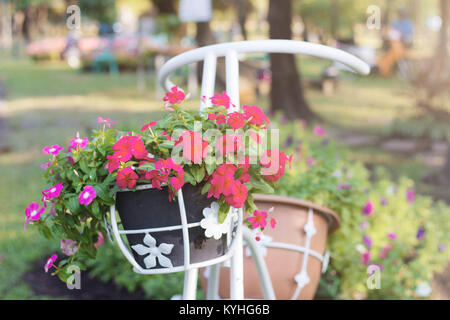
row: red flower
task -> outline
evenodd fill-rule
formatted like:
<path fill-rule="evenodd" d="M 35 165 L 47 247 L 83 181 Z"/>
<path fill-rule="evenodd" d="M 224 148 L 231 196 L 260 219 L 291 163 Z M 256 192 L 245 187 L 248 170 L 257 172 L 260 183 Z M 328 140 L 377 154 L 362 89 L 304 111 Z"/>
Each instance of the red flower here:
<path fill-rule="evenodd" d="M 240 182 L 239 180 L 235 180 L 233 184 L 232 185 L 232 193 L 226 196 L 225 195 L 225 200 L 231 207 L 236 208 L 241 208 L 244 204 L 247 198 L 248 189 L 247 189 L 245 185 Z"/>
<path fill-rule="evenodd" d="M 119 171 L 118 172 L 117 176 L 117 180 L 116 182 L 118 186 L 122 188 L 126 188 L 130 189 L 134 188 L 139 177 L 138 176 L 133 170 L 130 166 Z"/>
<path fill-rule="evenodd" d="M 226 93 L 224 90 L 221 95 L 217 93 L 212 97 L 210 99 L 213 105 L 218 106 L 223 106 L 227 108 L 228 109 L 230 105 L 230 98 Z"/>
<path fill-rule="evenodd" d="M 245 124 L 245 119 L 244 114 L 238 112 L 234 112 L 230 114 L 229 115 L 229 119 L 228 117 L 227 123 L 231 128 L 235 130 L 238 129 L 243 128 Z"/>
<path fill-rule="evenodd" d="M 285 170 L 286 161 L 291 161 L 292 157 L 287 157 L 285 153 L 279 150 L 276 149 L 272 150 L 267 150 L 263 155 L 260 160 L 260 162 L 263 167 L 261 170 L 261 174 L 262 174 L 265 180 L 272 182 L 278 181 L 284 174 Z"/>
<path fill-rule="evenodd" d="M 156 126 L 157 122 L 158 121 L 153 121 L 149 123 L 144 125 L 141 127 L 141 131 L 145 131 L 146 130 L 150 127 L 152 127 Z"/>
<path fill-rule="evenodd" d="M 145 177 L 143 177 L 147 180 L 151 180 L 152 184 L 153 187 L 158 189 L 161 190 L 161 183 L 165 183 L 167 181 L 168 177 L 165 175 L 160 173 L 160 171 L 156 170 L 153 170 L 145 172 Z"/>
<path fill-rule="evenodd" d="M 270 124 L 270 123 L 267 117 L 258 106 L 252 106 L 244 105 L 243 108 L 245 117 L 249 122 L 250 124 L 259 125 L 264 125 L 264 123 Z"/>
<path fill-rule="evenodd" d="M 215 121 L 217 125 L 219 125 L 225 123 L 226 123 L 226 116 L 224 115 L 222 115 L 208 114 L 208 119 L 212 121 Z"/>
<path fill-rule="evenodd" d="M 120 140 L 113 145 L 112 149 L 116 151 L 122 151 L 121 155 L 125 153 L 122 152 L 125 151 L 132 154 L 136 159 L 142 159 L 148 156 L 148 152 L 145 147 L 145 146 L 140 137 L 136 136 L 123 136 Z M 123 161 L 124 162 L 129 160 L 130 159 Z"/>
<path fill-rule="evenodd" d="M 179 90 L 177 86 L 173 86 L 170 91 L 168 91 L 163 99 L 165 101 L 172 105 L 181 102 L 185 99 L 185 94 L 183 91 Z"/>
<path fill-rule="evenodd" d="M 234 176 L 236 170 L 236 166 L 231 164 L 222 164 L 214 171 L 210 180 L 211 186 L 208 192 L 208 198 L 214 196 L 217 200 L 221 194 L 227 195 L 231 194 L 233 190 Z"/>
<path fill-rule="evenodd" d="M 184 184 L 184 180 L 183 176 L 177 176 L 175 177 L 171 177 L 169 182 L 173 189 L 176 191 L 180 190 Z"/>
<path fill-rule="evenodd" d="M 262 228 L 266 227 L 267 223 L 266 218 L 267 220 L 267 213 L 268 212 L 255 210 L 252 217 L 248 218 L 248 220 L 251 224 L 253 229 L 260 228 L 258 227 Z"/>

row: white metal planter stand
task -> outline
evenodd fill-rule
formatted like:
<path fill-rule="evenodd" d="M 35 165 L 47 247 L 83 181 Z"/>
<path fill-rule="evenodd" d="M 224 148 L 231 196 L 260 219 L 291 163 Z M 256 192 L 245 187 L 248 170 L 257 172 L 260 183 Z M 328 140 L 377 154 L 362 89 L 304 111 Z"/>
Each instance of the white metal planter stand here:
<path fill-rule="evenodd" d="M 178 201 L 182 225 L 164 228 L 140 230 L 119 230 L 116 219 L 115 206 L 111 206 L 111 213 L 112 231 L 121 251 L 133 266 L 136 273 L 151 274 L 185 271 L 183 299 L 195 299 L 198 275 L 198 268 L 208 266 L 209 279 L 207 295 L 207 299 L 217 299 L 219 272 L 220 263 L 230 260 L 230 299 L 244 299 L 243 260 L 243 239 L 251 251 L 263 289 L 264 297 L 268 299 L 276 299 L 274 291 L 264 259 L 260 244 L 256 242 L 251 231 L 242 226 L 243 210 L 231 208 L 230 212 L 237 214 L 235 233 L 228 251 L 224 256 L 201 263 L 190 264 L 189 257 L 189 245 L 188 230 L 191 226 L 187 224 L 182 190 L 178 190 Z M 217 58 L 225 56 L 226 72 L 226 91 L 230 98 L 233 106 L 229 108 L 229 113 L 239 110 L 239 63 L 238 54 L 251 53 L 279 53 L 302 54 L 338 61 L 359 73 L 366 74 L 370 73 L 370 68 L 366 63 L 352 55 L 341 50 L 322 45 L 300 41 L 286 40 L 256 40 L 225 43 L 202 47 L 183 53 L 168 60 L 159 71 L 158 81 L 167 92 L 174 85 L 168 77 L 179 68 L 192 63 L 204 62 L 201 90 L 201 97 L 211 98 L 214 94 Z M 183 234 L 185 261 L 183 266 L 169 268 L 143 269 L 136 261 L 122 240 L 122 235 L 130 232 L 146 234 L 166 230 L 173 230 L 173 228 L 183 229 Z M 309 243 L 316 230 L 312 221 L 312 209 L 309 209 L 308 222 L 305 226 L 307 237 L 305 247 L 273 242 L 263 245 L 267 247 L 298 251 L 304 254 L 301 272 L 295 278 L 298 284 L 296 292 L 292 298 L 297 298 L 301 290 L 309 281 L 306 269 L 309 256 L 321 260 L 326 270 L 328 255 L 323 256 L 309 249 Z M 201 99 L 200 108 L 202 110 L 211 105 L 210 99 Z"/>

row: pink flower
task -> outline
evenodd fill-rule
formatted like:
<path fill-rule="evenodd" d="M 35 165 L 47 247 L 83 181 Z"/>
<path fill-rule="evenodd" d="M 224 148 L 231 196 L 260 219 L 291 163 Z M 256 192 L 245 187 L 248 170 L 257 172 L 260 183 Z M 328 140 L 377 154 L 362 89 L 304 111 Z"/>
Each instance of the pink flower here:
<path fill-rule="evenodd" d="M 276 220 L 273 218 L 271 218 L 270 223 L 271 227 L 274 228 L 275 228 L 276 224 Z"/>
<path fill-rule="evenodd" d="M 83 189 L 83 190 L 80 194 L 78 199 L 80 204 L 87 206 L 88 205 L 96 198 L 97 194 L 95 189 L 90 185 L 86 185 Z"/>
<path fill-rule="evenodd" d="M 63 188 L 63 184 L 61 182 L 56 185 L 48 189 L 42 191 L 43 199 L 42 199 L 43 201 L 59 197 Z"/>
<path fill-rule="evenodd" d="M 108 170 L 109 173 L 111 173 L 120 167 L 121 158 L 120 157 L 120 151 L 116 152 L 111 156 L 112 155 L 108 155 L 105 157 L 109 160 L 108 161 L 104 168 Z M 126 155 L 129 155 L 127 152 Z M 130 159 L 126 160 L 127 161 Z"/>
<path fill-rule="evenodd" d="M 139 178 L 137 174 L 136 174 L 130 166 L 119 171 L 118 172 L 117 176 L 117 180 L 116 182 L 119 187 L 124 188 L 132 189 L 136 185 L 137 181 Z"/>
<path fill-rule="evenodd" d="M 40 207 L 38 203 L 36 202 L 31 202 L 28 206 L 25 211 L 26 219 L 25 217 L 24 229 L 26 229 L 26 225 L 30 222 L 28 221 L 36 221 L 40 219 L 41 214 L 45 211 L 46 207 L 45 202 L 42 208 L 38 208 Z"/>
<path fill-rule="evenodd" d="M 367 228 L 369 224 L 368 223 L 367 221 L 363 221 L 360 225 L 360 230 L 363 230 Z"/>
<path fill-rule="evenodd" d="M 397 236 L 396 234 L 391 232 L 392 233 L 388 233 L 387 236 L 389 239 L 394 240 L 398 237 Z"/>
<path fill-rule="evenodd" d="M 274 182 L 279 180 L 283 176 L 285 172 L 286 161 L 289 161 L 289 166 L 292 157 L 288 158 L 284 152 L 277 149 L 272 150 L 266 150 L 264 154 L 261 157 L 260 162 L 262 166 L 261 173 L 266 181 Z"/>
<path fill-rule="evenodd" d="M 104 238 L 102 233 L 100 231 L 98 234 L 97 240 L 94 244 L 94 247 L 97 248 L 103 245 L 104 243 Z"/>
<path fill-rule="evenodd" d="M 159 170 L 153 170 L 145 172 L 144 179 L 148 180 L 152 180 L 151 181 L 153 187 L 158 189 L 161 190 L 161 183 L 162 183 L 166 182 L 168 178 L 167 175 L 161 174 Z"/>
<path fill-rule="evenodd" d="M 326 132 L 321 126 L 317 125 L 315 127 L 314 125 L 313 132 L 314 134 L 320 137 L 324 137 L 328 134 Z"/>
<path fill-rule="evenodd" d="M 392 248 L 393 247 L 392 244 L 389 244 L 385 246 L 381 249 L 381 251 L 379 255 L 379 257 L 383 259 L 384 258 L 386 258 L 389 252 Z"/>
<path fill-rule="evenodd" d="M 265 122 L 268 126 L 270 123 L 267 117 L 258 106 L 252 106 L 244 105 L 243 108 L 245 118 L 247 119 L 250 124 L 258 125 L 263 126 Z"/>
<path fill-rule="evenodd" d="M 230 114 L 227 121 L 227 123 L 232 129 L 236 130 L 237 129 L 243 128 L 245 124 L 245 119 L 244 114 L 238 112 L 234 112 Z"/>
<path fill-rule="evenodd" d="M 240 182 L 239 180 L 235 180 L 232 186 L 232 190 L 230 194 L 225 196 L 225 200 L 231 207 L 235 208 L 239 208 L 243 207 L 244 204 L 247 199 L 247 196 L 248 190 L 245 185 Z"/>
<path fill-rule="evenodd" d="M 413 203 L 415 198 L 415 194 L 414 190 L 410 189 L 408 190 L 407 190 L 406 194 L 407 202 L 409 203 Z"/>
<path fill-rule="evenodd" d="M 211 186 L 208 192 L 208 198 L 214 196 L 217 200 L 221 194 L 228 195 L 232 194 L 233 188 L 234 178 L 234 174 L 237 169 L 235 165 L 229 164 L 221 164 L 213 173 L 210 180 Z"/>
<path fill-rule="evenodd" d="M 74 160 L 72 156 L 68 156 L 67 159 L 67 161 L 71 163 L 73 166 L 75 164 Z"/>
<path fill-rule="evenodd" d="M 251 224 L 253 229 L 260 228 L 258 227 L 262 228 L 266 227 L 267 223 L 266 218 L 267 220 L 267 213 L 268 212 L 255 210 L 253 213 L 253 217 L 248 218 L 248 220 Z"/>
<path fill-rule="evenodd" d="M 80 149 L 84 149 L 87 145 L 89 142 L 88 138 L 87 137 L 82 139 L 78 135 L 76 138 L 70 141 L 70 145 L 68 149 L 68 152 L 71 152 L 72 149 L 76 150 L 78 146 Z"/>
<path fill-rule="evenodd" d="M 176 145 L 182 143 L 183 147 L 183 157 L 187 159 L 196 164 L 201 163 L 203 158 L 207 157 L 208 145 L 209 145 L 207 141 L 202 139 L 202 135 L 200 132 L 196 132 L 188 130 L 183 133 L 175 144 Z"/>
<path fill-rule="evenodd" d="M 157 122 L 158 121 L 151 121 L 150 123 L 146 124 L 141 127 L 141 131 L 145 131 L 146 130 L 150 127 L 152 127 L 156 126 Z"/>
<path fill-rule="evenodd" d="M 217 93 L 212 97 L 210 99 L 213 105 L 218 106 L 224 106 L 227 110 L 230 106 L 230 98 L 226 93 L 224 90 L 221 95 Z"/>
<path fill-rule="evenodd" d="M 363 241 L 367 247 L 368 248 L 370 249 L 372 245 L 372 240 L 366 235 L 363 236 Z"/>
<path fill-rule="evenodd" d="M 53 145 L 51 146 L 47 146 L 42 149 L 43 153 L 47 154 L 51 154 L 55 156 L 64 148 L 58 145 Z"/>
<path fill-rule="evenodd" d="M 208 119 L 212 121 L 215 121 L 217 125 L 219 125 L 225 123 L 226 123 L 226 116 L 224 115 L 222 115 L 208 114 Z"/>
<path fill-rule="evenodd" d="M 364 265 L 368 265 L 370 261 L 370 253 L 371 252 L 367 251 L 361 254 L 361 263 Z"/>
<path fill-rule="evenodd" d="M 373 213 L 374 209 L 373 203 L 369 201 L 365 205 L 362 209 L 362 213 L 367 216 L 371 215 Z"/>
<path fill-rule="evenodd" d="M 171 177 L 169 182 L 172 187 L 174 191 L 177 191 L 181 189 L 184 184 L 184 178 L 181 176 L 176 176 L 172 177 Z"/>
<path fill-rule="evenodd" d="M 316 165 L 316 161 L 314 157 L 308 157 L 306 160 L 306 164 L 310 167 L 314 166 Z"/>
<path fill-rule="evenodd" d="M 70 239 L 61 239 L 60 243 L 61 249 L 62 252 L 68 256 L 70 256 L 74 254 L 77 250 L 78 248 L 76 244 L 77 244 L 76 242 Z"/>
<path fill-rule="evenodd" d="M 185 93 L 178 88 L 177 86 L 173 86 L 170 91 L 168 91 L 163 99 L 163 101 L 167 102 L 171 105 L 177 104 L 185 99 Z"/>
<path fill-rule="evenodd" d="M 47 261 L 44 267 L 45 272 L 47 273 L 48 271 L 53 265 L 57 258 L 57 255 L 55 254 L 53 254 Z"/>
<path fill-rule="evenodd" d="M 125 158 L 127 160 L 119 159 L 123 162 L 127 162 L 131 157 L 129 156 L 132 155 L 137 159 L 143 159 L 147 157 L 148 153 L 143 142 L 141 138 L 137 136 L 122 136 L 120 140 L 113 145 L 112 150 L 119 151 L 123 152 L 115 156 L 121 155 L 120 156 Z"/>
<path fill-rule="evenodd" d="M 47 170 L 50 165 L 51 165 L 52 161 L 49 161 L 49 162 L 42 164 L 39 165 L 42 170 Z"/>
<path fill-rule="evenodd" d="M 99 116 L 97 118 L 97 122 L 98 124 L 102 124 L 108 127 L 112 127 L 110 126 L 115 123 L 115 122 L 108 118 L 103 118 Z"/>

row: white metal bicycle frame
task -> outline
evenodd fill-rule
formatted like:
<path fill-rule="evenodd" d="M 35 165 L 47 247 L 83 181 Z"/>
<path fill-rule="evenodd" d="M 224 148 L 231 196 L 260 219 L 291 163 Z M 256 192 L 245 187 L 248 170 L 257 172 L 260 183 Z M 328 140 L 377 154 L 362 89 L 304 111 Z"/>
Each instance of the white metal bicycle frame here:
<path fill-rule="evenodd" d="M 359 73 L 365 75 L 370 72 L 370 68 L 366 63 L 352 55 L 341 50 L 322 45 L 300 41 L 271 39 L 267 40 L 246 41 L 225 43 L 202 47 L 183 53 L 172 58 L 163 65 L 158 74 L 158 81 L 163 88 L 168 91 L 174 85 L 168 77 L 179 68 L 192 63 L 203 62 L 203 69 L 201 91 L 201 97 L 211 98 L 214 94 L 217 58 L 225 56 L 226 74 L 226 91 L 230 98 L 233 106 L 229 109 L 229 113 L 239 110 L 239 63 L 238 54 L 253 53 L 277 53 L 304 54 L 316 57 L 338 61 Z M 114 236 L 124 254 L 133 266 L 136 272 L 147 274 L 180 271 L 185 270 L 185 278 L 183 299 L 195 299 L 199 267 L 210 265 L 209 269 L 207 299 L 216 299 L 218 295 L 219 264 L 223 261 L 230 259 L 230 299 L 244 299 L 243 261 L 243 243 L 244 239 L 252 254 L 262 286 L 265 299 L 275 299 L 274 291 L 264 259 L 250 230 L 244 227 L 236 229 L 234 241 L 227 254 L 211 262 L 200 264 L 189 264 L 168 270 L 145 270 L 140 267 L 126 247 L 121 238 L 125 231 L 118 231 L 115 215 L 115 207 L 111 206 L 111 218 Z M 323 257 L 318 253 L 309 249 L 309 242 L 315 231 L 312 221 L 312 209 L 309 213 L 309 224 L 305 225 L 307 240 L 305 247 L 275 242 L 265 246 L 296 251 L 304 254 L 302 270 L 296 277 L 298 286 L 293 298 L 294 299 L 299 295 L 302 288 L 309 280 L 306 273 L 306 268 L 309 255 L 322 261 L 326 269 L 327 254 Z M 183 221 L 183 215 L 185 221 L 185 210 L 181 189 L 178 193 L 180 213 Z M 200 99 L 200 110 L 210 107 L 211 103 L 209 99 Z M 238 209 L 239 225 L 242 223 L 243 209 Z M 182 223 L 184 243 L 186 243 L 186 224 Z M 189 250 L 185 247 L 185 259 L 189 261 Z"/>

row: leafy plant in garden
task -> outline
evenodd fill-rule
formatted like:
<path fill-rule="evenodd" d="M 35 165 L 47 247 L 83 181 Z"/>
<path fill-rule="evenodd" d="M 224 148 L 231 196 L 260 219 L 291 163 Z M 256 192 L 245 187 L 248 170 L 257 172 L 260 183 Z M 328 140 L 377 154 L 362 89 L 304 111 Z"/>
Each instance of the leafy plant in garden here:
<path fill-rule="evenodd" d="M 60 278 L 64 280 L 69 276 L 65 269 L 72 264 L 84 268 L 83 261 L 95 258 L 97 249 L 103 240 L 105 215 L 115 202 L 114 195 L 119 189 L 135 190 L 138 185 L 151 184 L 153 188 L 168 191 L 168 201 L 176 201 L 177 193 L 185 183 L 199 186 L 206 197 L 215 199 L 219 206 L 218 219 L 220 223 L 224 221 L 231 207 L 244 209 L 253 215 L 246 220 L 249 226 L 264 229 L 268 222 L 274 227 L 275 223 L 265 212 L 258 211 L 253 202 L 253 194 L 257 192 L 273 192 L 277 181 L 282 177 L 292 158 L 274 146 L 268 149 L 264 143 L 269 135 L 267 128 L 269 120 L 257 106 L 243 106 L 243 112 L 229 112 L 234 108 L 225 92 L 210 97 L 212 106 L 200 112 L 187 111 L 179 105 L 185 98 L 185 93 L 174 86 L 164 98 L 166 113 L 160 121 L 152 121 L 143 125 L 140 132 L 124 132 L 112 129 L 113 121 L 107 118 L 97 117 L 102 129 L 93 131 L 92 136 L 82 138 L 78 134 L 71 140 L 68 148 L 57 145 L 44 147 L 43 152 L 50 155 L 50 160 L 41 166 L 45 171 L 46 185 L 42 193 L 41 204 L 33 201 L 25 211 L 25 226 L 30 223 L 37 226 L 43 235 L 51 239 L 60 239 L 62 252 L 67 256 L 56 264 L 57 258 L 54 254 L 46 265 L 46 272 L 53 266 Z"/>
<path fill-rule="evenodd" d="M 341 229 L 331 235 L 328 243 L 332 259 L 319 291 L 337 298 L 380 299 L 426 298 L 429 294 L 429 283 L 434 273 L 440 271 L 450 259 L 448 235 L 450 231 L 448 220 L 450 209 L 442 203 L 433 203 L 429 197 L 415 195 L 413 181 L 403 178 L 396 182 L 392 181 L 384 169 L 379 168 L 372 174 L 361 164 L 347 160 L 344 147 L 337 145 L 328 139 L 325 130 L 317 125 L 311 131 L 302 123 L 286 124 L 281 132 L 290 134 L 283 136 L 284 148 L 293 150 L 295 154 L 292 169 L 280 181 L 275 193 L 312 201 L 336 211 L 342 219 Z M 367 282 L 373 270 L 380 270 L 380 288 L 369 289 Z M 296 138 L 290 136 L 294 131 Z"/>

